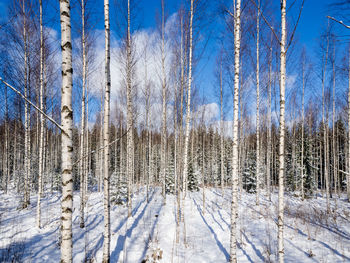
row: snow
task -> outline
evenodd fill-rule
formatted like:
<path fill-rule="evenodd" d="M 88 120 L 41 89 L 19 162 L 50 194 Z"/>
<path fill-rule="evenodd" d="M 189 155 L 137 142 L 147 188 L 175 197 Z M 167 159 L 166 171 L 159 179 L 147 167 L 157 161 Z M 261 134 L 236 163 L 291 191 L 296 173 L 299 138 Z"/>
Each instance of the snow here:
<path fill-rule="evenodd" d="M 111 262 L 139 262 L 156 254 L 161 258 L 156 262 L 227 262 L 229 258 L 230 228 L 230 190 L 225 188 L 223 195 L 220 189 L 211 188 L 205 189 L 205 209 L 203 210 L 203 196 L 202 189 L 198 192 L 189 192 L 185 200 L 185 220 L 180 225 L 180 241 L 176 245 L 176 196 L 168 195 L 164 206 L 160 189 L 156 188 L 152 190 L 148 204 L 146 200 L 145 189 L 134 192 L 132 217 L 127 220 L 127 208 L 123 206 L 111 206 Z M 285 262 L 350 262 L 350 204 L 343 198 L 335 198 L 331 200 L 332 213 L 327 215 L 325 198 L 309 199 L 302 200 L 288 193 L 285 199 Z M 0 262 L 59 262 L 60 257 L 59 242 L 60 214 L 60 197 L 59 193 L 47 194 L 42 201 L 42 215 L 43 229 L 35 228 L 36 196 L 31 196 L 31 205 L 27 209 L 19 210 L 20 196 L 13 193 L 8 194 L 0 193 Z M 238 226 L 238 262 L 277 262 L 277 194 L 273 193 L 271 203 L 262 194 L 259 207 L 255 205 L 255 195 L 242 192 L 240 197 Z M 79 228 L 79 192 L 74 194 L 73 231 L 73 240 L 74 262 L 85 262 L 89 259 L 101 263 L 103 242 L 103 193 L 90 193 L 87 204 L 85 229 Z"/>

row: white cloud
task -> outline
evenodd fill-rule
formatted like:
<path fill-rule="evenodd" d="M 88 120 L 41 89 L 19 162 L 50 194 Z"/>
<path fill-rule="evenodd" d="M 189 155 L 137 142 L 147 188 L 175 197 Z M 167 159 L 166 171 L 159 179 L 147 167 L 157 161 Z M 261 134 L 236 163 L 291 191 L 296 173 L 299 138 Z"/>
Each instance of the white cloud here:
<path fill-rule="evenodd" d="M 203 122 L 206 126 L 207 126 L 213 123 L 219 116 L 219 107 L 217 103 L 209 103 L 211 104 L 206 104 L 200 105 L 196 111 L 194 112 L 194 116 L 193 116 L 197 121 L 199 124 Z"/>
<path fill-rule="evenodd" d="M 144 89 L 145 85 L 146 75 L 151 87 L 151 98 L 152 102 L 151 113 L 154 127 L 160 127 L 161 120 L 159 116 L 161 111 L 161 58 L 161 40 L 158 29 L 144 29 L 133 32 L 132 37 L 135 65 L 132 81 L 134 97 L 134 106 L 136 109 L 138 122 L 144 121 L 145 107 Z M 122 42 L 117 40 L 112 37 L 111 46 L 111 103 L 112 121 L 118 109 L 126 115 L 125 70 L 125 54 L 122 46 Z M 104 44 L 104 31 L 96 31 L 97 38 L 96 49 L 96 59 L 97 69 L 91 75 L 90 83 L 94 83 L 90 90 L 93 96 L 100 98 L 101 88 L 104 84 L 104 61 L 105 55 Z M 165 47 L 165 65 L 166 75 L 170 76 L 171 65 L 173 57 L 171 52 L 172 47 L 170 41 L 167 41 Z M 173 14 L 168 20 L 165 27 L 166 33 L 169 33 L 176 19 L 176 14 Z M 169 106 L 168 113 L 168 118 L 172 117 L 172 111 Z M 170 88 L 170 79 L 166 79 Z"/>

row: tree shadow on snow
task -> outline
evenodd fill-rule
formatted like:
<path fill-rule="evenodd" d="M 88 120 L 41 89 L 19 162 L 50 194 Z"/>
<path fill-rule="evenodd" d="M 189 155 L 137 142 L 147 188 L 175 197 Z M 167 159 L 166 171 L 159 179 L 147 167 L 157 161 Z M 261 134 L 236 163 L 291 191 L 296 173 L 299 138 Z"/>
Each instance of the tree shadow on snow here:
<path fill-rule="evenodd" d="M 199 204 L 197 203 L 195 199 L 193 199 L 193 203 L 194 202 L 201 217 L 203 221 L 206 225 L 210 231 L 213 235 L 217 245 L 220 250 L 224 255 L 227 261 L 230 259 L 229 254 L 223 245 L 218 239 L 217 235 L 213 229 L 208 223 L 204 217 L 202 213 L 202 211 Z"/>
<path fill-rule="evenodd" d="M 113 251 L 110 258 L 112 263 L 113 262 L 118 262 L 119 257 L 124 248 L 125 242 L 127 237 L 130 238 L 133 231 L 138 225 L 140 220 L 141 220 L 144 215 L 147 208 L 151 202 L 154 196 L 155 192 L 156 191 L 154 191 L 149 199 L 149 202 L 145 204 L 144 208 L 142 210 L 133 223 L 127 230 L 126 234 L 124 235 L 119 235 L 118 238 L 115 249 Z M 116 228 L 119 229 L 127 222 L 128 218 L 127 218 L 123 220 L 123 222 Z M 135 206 L 136 212 L 131 214 L 136 215 L 137 211 L 141 205 L 141 203 L 145 203 L 145 198 L 136 208 Z"/>

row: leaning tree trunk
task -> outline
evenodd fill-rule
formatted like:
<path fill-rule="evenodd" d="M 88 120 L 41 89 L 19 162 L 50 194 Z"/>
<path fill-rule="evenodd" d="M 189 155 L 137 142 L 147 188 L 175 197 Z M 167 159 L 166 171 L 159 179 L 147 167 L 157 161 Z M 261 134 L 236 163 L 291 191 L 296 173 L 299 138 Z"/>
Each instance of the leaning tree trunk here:
<path fill-rule="evenodd" d="M 73 200 L 73 188 L 72 165 L 73 143 L 72 137 L 73 121 L 72 94 L 73 83 L 72 82 L 72 75 L 73 71 L 72 66 L 72 52 L 71 31 L 70 8 L 70 0 L 60 0 L 61 41 L 62 59 L 62 83 L 61 106 L 61 119 L 62 125 L 61 142 L 62 146 L 61 151 L 62 157 L 62 208 L 61 245 L 61 263 L 72 263 L 72 222 Z"/>
<path fill-rule="evenodd" d="M 103 163 L 104 179 L 104 232 L 103 255 L 103 263 L 107 263 L 110 262 L 110 203 L 109 164 L 109 130 L 110 108 L 110 89 L 111 85 L 110 68 L 110 33 L 109 10 L 109 0 L 104 0 L 104 7 L 105 29 L 105 86 L 104 109 L 104 130 L 103 135 L 104 159 Z"/>
<path fill-rule="evenodd" d="M 233 122 L 233 141 L 232 164 L 232 188 L 231 211 L 231 217 L 230 250 L 230 263 L 237 263 L 237 237 L 236 237 L 238 209 L 238 168 L 238 121 L 239 89 L 239 85 L 240 63 L 241 25 L 241 0 L 237 0 L 235 8 L 234 29 L 234 54 L 235 58 L 234 63 L 234 102 L 233 109 L 234 113 Z"/>
<path fill-rule="evenodd" d="M 285 167 L 284 152 L 285 130 L 285 92 L 286 70 L 286 0 L 281 0 L 281 29 L 280 52 L 280 116 L 279 147 L 279 174 L 278 178 L 279 182 L 278 205 L 278 258 L 280 263 L 284 263 L 284 171 Z"/>

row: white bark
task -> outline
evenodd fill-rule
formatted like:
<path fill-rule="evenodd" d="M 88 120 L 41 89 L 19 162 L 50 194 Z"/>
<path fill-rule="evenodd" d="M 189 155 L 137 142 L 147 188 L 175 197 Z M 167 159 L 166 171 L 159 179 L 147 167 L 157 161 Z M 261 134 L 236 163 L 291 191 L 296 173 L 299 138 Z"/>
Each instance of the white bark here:
<path fill-rule="evenodd" d="M 131 73 L 132 68 L 131 53 L 131 46 L 130 23 L 130 0 L 128 0 L 127 36 L 127 73 L 126 71 L 127 79 L 127 131 L 128 129 L 127 138 L 127 167 L 128 189 L 128 217 L 132 217 L 132 199 L 131 201 L 132 194 L 132 190 L 133 170 L 134 166 L 133 165 L 134 145 L 133 136 L 133 114 L 132 91 L 132 81 L 131 77 L 132 71 Z"/>
<path fill-rule="evenodd" d="M 327 145 L 328 129 L 325 118 L 325 78 L 327 63 L 328 56 L 329 42 L 329 33 L 327 32 L 327 42 L 325 60 L 322 77 L 322 112 L 323 132 L 323 140 L 324 160 L 324 174 L 326 186 L 326 196 L 327 212 L 331 211 L 330 210 L 329 195 L 329 179 L 327 157 L 328 156 Z M 327 30 L 329 29 L 329 23 L 328 26 Z"/>
<path fill-rule="evenodd" d="M 85 26 L 85 1 L 81 0 L 81 9 L 82 31 L 81 39 L 82 41 L 82 57 L 83 61 L 82 84 L 82 97 L 81 116 L 81 120 L 80 143 L 80 159 L 81 157 L 80 164 L 80 227 L 84 229 L 85 223 L 84 217 L 85 203 L 85 182 L 86 178 L 85 169 L 85 158 L 83 158 L 85 155 L 85 103 L 86 81 L 86 49 Z"/>
<path fill-rule="evenodd" d="M 29 181 L 30 175 L 30 163 L 29 159 L 30 151 L 30 134 L 29 127 L 30 109 L 28 104 L 26 100 L 25 105 L 25 151 L 24 155 L 25 177 L 25 183 L 24 200 L 23 207 L 26 208 L 30 203 L 30 185 Z M 27 35 L 26 12 L 25 7 L 25 0 L 22 1 L 23 21 L 23 30 L 24 52 L 24 95 L 26 99 L 28 96 L 28 58 Z"/>
<path fill-rule="evenodd" d="M 231 211 L 231 217 L 230 250 L 230 263 L 237 263 L 237 239 L 236 234 L 237 228 L 238 204 L 238 171 L 238 121 L 239 93 L 239 85 L 240 63 L 240 47 L 241 41 L 240 37 L 241 33 L 241 0 L 237 0 L 235 8 L 234 27 L 234 54 L 235 58 L 234 63 L 234 102 L 233 109 L 234 113 L 233 124 L 233 136 L 232 169 L 232 188 Z"/>
<path fill-rule="evenodd" d="M 44 149 L 44 117 L 41 113 L 40 116 L 40 133 L 39 156 L 39 162 L 38 195 L 37 210 L 37 214 L 36 223 L 38 228 L 41 228 L 41 208 L 42 186 L 42 182 L 44 163 L 44 157 L 43 153 Z M 43 104 L 44 95 L 43 66 L 44 63 L 43 58 L 44 54 L 43 52 L 44 48 L 43 35 L 43 27 L 42 0 L 39 0 L 40 18 L 40 95 L 39 93 L 40 99 L 40 108 L 43 112 L 44 105 Z"/>
<path fill-rule="evenodd" d="M 104 130 L 103 134 L 104 150 L 104 160 L 103 164 L 104 178 L 104 232 L 103 255 L 102 263 L 110 263 L 110 187 L 109 180 L 110 182 L 109 171 L 109 130 L 110 108 L 110 89 L 111 85 L 110 68 L 110 33 L 109 10 L 109 0 L 104 0 L 104 8 L 105 30 L 105 86 L 104 109 Z"/>
<path fill-rule="evenodd" d="M 183 198 L 187 197 L 186 196 L 187 186 L 186 181 L 187 181 L 188 159 L 188 154 L 189 140 L 190 130 L 191 108 L 191 96 L 192 74 L 192 52 L 193 46 L 192 46 L 193 14 L 193 0 L 191 0 L 190 16 L 189 35 L 189 61 L 188 68 L 189 66 L 188 79 L 187 100 L 186 121 L 185 135 L 184 148 L 184 162 L 182 176 L 183 174 L 183 184 L 182 189 L 184 192 Z"/>
<path fill-rule="evenodd" d="M 272 141 L 271 134 L 271 125 L 272 121 L 271 120 L 272 116 L 271 103 L 271 86 L 272 60 L 272 38 L 273 36 L 271 32 L 271 38 L 270 45 L 269 49 L 270 49 L 269 61 L 268 80 L 268 122 L 267 143 L 267 168 L 266 166 L 267 172 L 267 179 L 266 177 L 267 183 L 267 192 L 269 200 L 271 201 L 271 160 L 273 160 L 271 157 L 272 153 L 271 152 L 271 139 Z"/>
<path fill-rule="evenodd" d="M 333 176 L 334 184 L 335 194 L 337 194 L 337 186 L 338 182 L 337 173 L 337 163 L 336 146 L 335 129 L 336 131 L 335 122 L 335 93 L 336 83 L 335 64 L 335 58 L 336 60 L 335 53 L 335 41 L 333 44 L 333 59 L 332 63 L 333 83 L 333 103 L 332 122 L 332 142 L 333 162 Z"/>
<path fill-rule="evenodd" d="M 346 175 L 347 181 L 347 192 L 348 202 L 350 202 L 350 163 L 350 44 L 349 46 L 348 63 L 348 174 Z"/>
<path fill-rule="evenodd" d="M 72 82 L 72 75 L 73 71 L 72 66 L 72 52 L 71 31 L 70 8 L 70 0 L 60 0 L 61 41 L 62 59 L 62 84 L 61 107 L 61 119 L 63 131 L 61 134 L 62 154 L 62 205 L 62 216 L 61 237 L 62 241 L 61 246 L 61 263 L 72 263 L 72 220 L 73 198 L 73 189 L 72 166 L 73 143 L 72 138 L 73 134 L 72 130 L 73 126 L 72 92 L 73 83 Z"/>
<path fill-rule="evenodd" d="M 286 70 L 286 0 L 281 0 L 281 29 L 280 52 L 280 112 L 279 151 L 279 177 L 278 210 L 278 257 L 279 263 L 284 263 L 284 173 L 285 167 L 284 152 L 285 130 L 285 92 Z"/>
<path fill-rule="evenodd" d="M 5 193 L 7 193 L 10 179 L 9 166 L 9 138 L 8 111 L 8 101 L 7 88 L 5 88 L 5 145 L 4 158 L 3 177 L 3 181 L 2 183 Z M 13 156 L 16 158 L 16 155 Z"/>
<path fill-rule="evenodd" d="M 303 201 L 304 199 L 304 121 L 305 118 L 304 113 L 304 98 L 305 80 L 305 53 L 302 58 L 303 59 L 302 64 L 302 129 L 301 133 L 302 140 L 301 138 L 302 143 L 301 148 L 301 197 Z"/>
<path fill-rule="evenodd" d="M 256 204 L 259 205 L 260 185 L 260 135 L 259 110 L 259 91 L 260 91 L 259 87 L 260 83 L 259 72 L 259 42 L 260 26 L 259 22 L 260 14 L 259 10 L 260 8 L 260 0 L 258 0 L 257 21 L 256 27 L 257 31 L 256 48 Z"/>
<path fill-rule="evenodd" d="M 222 59 L 221 57 L 220 66 L 220 148 L 221 162 L 220 166 L 221 166 L 221 180 L 220 184 L 222 193 L 223 196 L 224 178 L 224 173 L 225 175 L 224 168 L 224 132 L 223 113 L 223 92 L 222 73 Z M 204 186 L 204 180 L 203 182 L 203 188 Z"/>
<path fill-rule="evenodd" d="M 165 19 L 164 0 L 161 1 L 162 15 L 162 24 L 161 35 L 162 39 L 161 46 L 161 56 L 162 78 L 162 122 L 161 145 L 161 165 L 162 187 L 162 193 L 164 205 L 166 202 L 166 194 L 165 190 L 166 186 L 165 187 L 166 177 L 166 150 L 167 138 L 166 117 L 166 84 L 165 61 Z"/>

